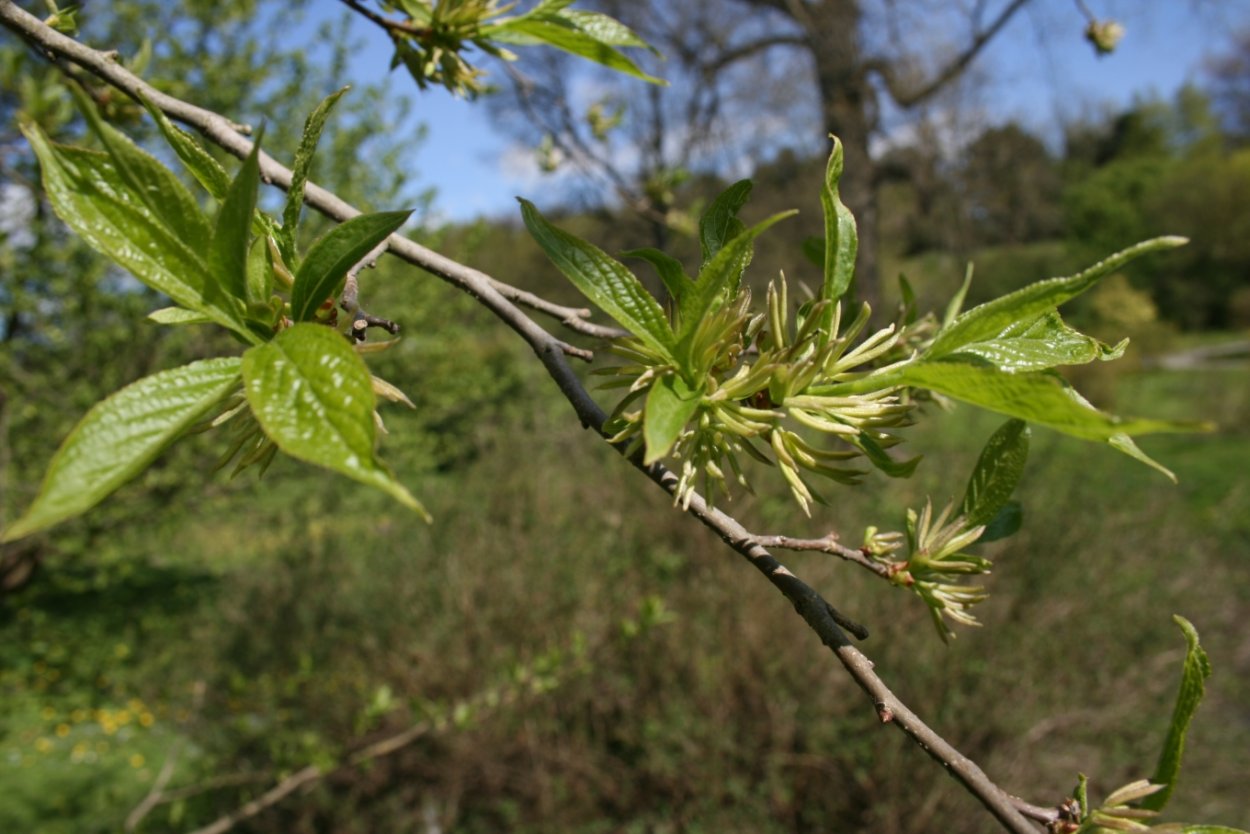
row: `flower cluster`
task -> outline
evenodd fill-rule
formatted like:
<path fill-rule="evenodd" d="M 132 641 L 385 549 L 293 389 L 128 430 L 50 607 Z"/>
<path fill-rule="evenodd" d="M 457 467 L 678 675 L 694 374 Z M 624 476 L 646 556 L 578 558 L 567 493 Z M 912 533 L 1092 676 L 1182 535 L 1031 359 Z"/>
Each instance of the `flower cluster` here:
<path fill-rule="evenodd" d="M 913 590 L 928 606 L 940 636 L 947 641 L 955 635 L 944 618 L 969 626 L 980 625 L 969 609 L 989 596 L 983 587 L 963 584 L 966 576 L 988 574 L 992 565 L 988 560 L 961 551 L 979 540 L 986 529 L 984 525 L 972 526 L 962 513 L 955 515 L 954 504 L 949 505 L 935 517 L 931 501 L 918 513 L 908 509 L 906 535 L 899 533 L 880 533 L 873 527 L 866 531 L 863 552 L 888 566 L 890 580 L 893 584 Z M 906 543 L 909 557 L 901 562 L 891 558 Z"/>
<path fill-rule="evenodd" d="M 752 315 L 749 289 L 699 322 L 691 334 L 685 370 L 638 339 L 624 340 L 612 349 L 628 361 L 600 372 L 616 378 L 606 385 L 628 386 L 628 393 L 615 409 L 607 425 L 614 442 L 642 444 L 645 438 L 643 402 L 653 386 L 678 378 L 687 391 L 702 391 L 693 415 L 675 441 L 670 455 L 681 462 L 677 501 L 687 505 L 700 481 L 708 499 L 728 492 L 727 469 L 741 486 L 750 490 L 739 459 L 743 455 L 778 466 L 798 504 L 809 514 L 811 502 L 822 500 L 803 476 L 813 473 L 847 485 L 859 482 L 866 472 L 847 463 L 861 457 L 891 475 L 908 475 L 919 459 L 898 462 L 885 451 L 902 440 L 892 431 L 910 424 L 911 406 L 895 387 L 851 395 L 836 391 L 839 384 L 866 376 L 898 342 L 893 324 L 857 342 L 868 324 L 869 308 L 863 304 L 857 317 L 843 330 L 840 303 L 806 301 L 792 317 L 784 274 L 767 287 L 767 311 Z M 831 446 L 812 438 L 813 431 L 835 441 Z"/>

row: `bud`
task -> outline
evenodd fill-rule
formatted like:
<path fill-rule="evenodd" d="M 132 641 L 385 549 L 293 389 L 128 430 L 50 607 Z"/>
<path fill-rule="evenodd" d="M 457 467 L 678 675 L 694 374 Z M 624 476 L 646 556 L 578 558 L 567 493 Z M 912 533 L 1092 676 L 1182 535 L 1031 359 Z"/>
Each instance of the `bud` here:
<path fill-rule="evenodd" d="M 1114 20 L 1098 21 L 1092 19 L 1085 31 L 1085 37 L 1094 47 L 1099 55 L 1107 55 L 1114 51 L 1126 32 L 1123 25 Z"/>

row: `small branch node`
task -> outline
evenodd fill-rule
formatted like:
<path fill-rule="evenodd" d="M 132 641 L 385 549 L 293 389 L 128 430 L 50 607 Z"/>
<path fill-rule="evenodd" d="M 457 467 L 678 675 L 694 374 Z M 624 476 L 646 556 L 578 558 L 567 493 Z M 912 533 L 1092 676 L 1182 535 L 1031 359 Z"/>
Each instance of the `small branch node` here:
<path fill-rule="evenodd" d="M 886 702 L 878 700 L 875 704 L 879 720 L 884 724 L 893 722 L 894 718 L 894 712 Z"/>

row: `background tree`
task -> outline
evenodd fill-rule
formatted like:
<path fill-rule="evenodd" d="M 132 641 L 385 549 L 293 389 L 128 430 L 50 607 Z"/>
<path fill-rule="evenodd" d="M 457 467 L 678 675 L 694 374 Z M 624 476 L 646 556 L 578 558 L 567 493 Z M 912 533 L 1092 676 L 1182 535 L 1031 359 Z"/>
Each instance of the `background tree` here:
<path fill-rule="evenodd" d="M 155 306 L 156 294 L 127 278 L 66 230 L 43 199 L 35 159 L 17 129 L 17 111 L 29 113 L 54 137 L 66 139 L 82 131 L 81 120 L 65 98 L 61 73 L 11 40 L 0 43 L 0 184 L 11 214 L 0 233 L 0 267 L 10 279 L 1 284 L 0 385 L 7 395 L 0 406 L 0 479 L 0 515 L 7 517 L 36 490 L 40 465 L 27 441 L 56 443 L 85 409 L 122 384 L 148 374 L 174 356 L 197 357 L 221 345 L 220 335 L 136 324 Z M 208 105 L 229 110 L 256 124 L 273 123 L 267 133 L 272 148 L 294 149 L 304 115 L 338 83 L 353 45 L 326 25 L 296 47 L 281 33 L 302 20 L 302 4 L 130 2 L 92 10 L 84 19 L 84 38 L 115 45 L 141 69 L 168 81 L 172 92 L 205 91 Z M 397 162 L 410 140 L 378 130 L 377 118 L 392 126 L 405 118 L 406 97 L 390 96 L 385 116 L 363 117 L 379 108 L 381 89 L 357 89 L 342 118 L 327 129 L 317 176 L 364 205 L 393 205 L 401 196 L 418 206 L 429 204 L 430 195 L 411 188 L 412 169 Z M 93 549 L 118 524 L 168 506 L 188 483 L 174 465 L 151 472 L 142 498 L 84 522 L 73 548 Z M 163 142 L 137 106 L 109 88 L 88 81 L 108 114 L 150 143 Z M 38 547 L 2 545 L 11 585 L 20 576 L 24 582 L 47 542 Z M 362 152 L 377 162 L 362 172 L 348 174 Z"/>
<path fill-rule="evenodd" d="M 185 681 L 204 694 L 179 700 L 194 717 L 156 719 L 161 732 L 195 739 L 174 761 L 172 784 L 154 766 L 107 808 L 161 809 L 140 822 L 177 829 L 261 805 L 266 814 L 245 823 L 259 829 L 459 825 L 467 830 L 600 829 L 605 818 L 643 827 L 918 830 L 949 829 L 971 817 L 937 768 L 911 768 L 909 753 L 867 740 L 866 727 L 888 713 L 859 715 L 853 683 L 811 662 L 812 641 L 783 641 L 794 614 L 743 585 L 712 536 L 692 535 L 665 495 L 636 495 L 602 462 L 603 444 L 567 431 L 567 405 L 519 393 L 548 390 L 542 374 L 521 371 L 502 385 L 497 370 L 533 365 L 527 346 L 547 362 L 569 347 L 536 338 L 489 367 L 451 341 L 458 328 L 483 347 L 493 340 L 477 303 L 448 304 L 447 294 L 411 295 L 399 276 L 384 299 L 416 332 L 409 353 L 392 359 L 429 389 L 422 411 L 445 400 L 477 399 L 449 425 L 480 422 L 472 446 L 490 453 L 448 461 L 450 478 L 428 477 L 430 505 L 441 518 L 472 518 L 473 524 L 431 527 L 315 475 L 297 483 L 289 468 L 237 500 L 151 523 L 166 535 L 127 555 L 158 581 L 126 584 L 138 601 L 171 584 L 170 561 L 202 542 L 196 561 L 229 573 L 223 585 L 201 580 L 198 596 L 163 594 L 181 608 L 216 591 L 217 599 L 189 629 L 185 613 L 166 628 L 182 639 L 134 641 L 144 627 L 130 609 L 118 609 L 91 652 L 81 649 L 96 576 L 63 572 L 15 602 L 0 680 L 11 694 L 16 668 L 52 715 L 11 697 L 5 765 L 46 747 L 69 754 L 98 719 L 101 734 L 143 711 L 89 671 L 126 674 L 116 649 L 139 648 L 148 693 Z M 1185 588 L 1197 592 L 1194 575 L 1225 579 L 1191 606 L 1222 625 L 1210 639 L 1222 656 L 1237 656 L 1238 561 L 1224 562 L 1244 516 L 1216 478 L 1201 481 L 1202 503 L 1180 505 L 1171 491 L 1132 494 L 1102 539 L 1077 523 L 1090 503 L 1140 482 L 1121 470 L 1091 471 L 1086 450 L 1055 443 L 1044 456 L 1046 473 L 1073 486 L 1037 512 L 1035 537 L 1001 553 L 1032 556 L 1005 562 L 1018 587 L 995 577 L 996 629 L 968 636 L 974 667 L 968 681 L 953 684 L 957 655 L 916 651 L 910 637 L 927 623 L 912 610 L 874 601 L 822 553 L 799 557 L 820 583 L 856 597 L 889 637 L 879 668 L 902 670 L 908 687 L 1013 783 L 1037 785 L 1039 772 L 1057 775 L 1039 794 L 1063 796 L 1074 766 L 1108 754 L 1107 737 L 1124 732 L 1138 755 L 1148 716 L 1165 709 L 1173 681 L 1135 660 L 1161 639 L 1158 612 L 1174 604 L 1175 578 L 1142 555 L 1162 539 L 1186 560 Z M 971 465 L 945 429 L 927 437 L 932 457 L 914 495 L 949 488 L 948 473 Z M 59 820 L 54 802 L 86 792 L 53 790 L 24 774 L 5 793 Z M 1231 819 L 1242 812 L 1235 765 L 1196 778 Z M 761 529 L 798 529 L 793 511 L 766 496 L 735 505 Z M 55 707 L 69 677 L 87 685 L 99 714 L 84 722 Z M 838 517 L 878 518 L 886 494 L 838 494 Z M 1217 386 L 1204 397 L 1204 408 L 1237 414 L 1245 388 Z M 1238 708 L 1237 676 L 1214 680 L 1217 715 Z M 961 412 L 950 432 L 981 440 L 993 426 Z M 159 736 L 140 734 L 124 755 L 163 759 Z M 1047 692 L 1019 690 L 1019 664 L 1035 664 L 1033 679 L 1057 684 Z M 573 463 L 545 471 L 540 490 L 529 476 L 536 459 Z M 1191 398 L 1145 388 L 1145 397 L 1179 408 Z M 1072 691 L 1114 692 L 1073 712 Z M 1135 600 L 1134 614 L 1107 626 L 1096 619 Z M 506 313 L 491 284 L 478 280 L 474 294 Z M 166 652 L 184 656 L 179 675 L 160 675 Z M 1220 438 L 1223 469 L 1239 454 L 1236 438 Z M 1139 776 L 1130 755 L 1102 772 Z M 1192 514 L 1206 520 L 1199 530 L 1162 523 Z M 494 255 L 512 274 L 519 264 L 508 248 Z M 778 173 L 801 180 L 801 169 L 779 158 Z M 1086 559 L 1056 559 L 1056 550 L 1094 555 Z M 1237 727 L 1222 726 L 1215 734 L 1227 745 Z M 1096 644 L 1095 663 L 1072 648 Z M 456 362 L 481 376 L 442 372 Z M 446 276 L 446 261 L 420 261 Z M 1037 712 L 1021 712 L 1021 701 L 1036 698 Z M 121 760 L 138 775 L 151 764 Z M 1144 506 L 1150 525 L 1132 520 Z M 1021 693 L 1004 704 L 1004 686 Z M 1019 757 L 1017 737 L 1033 746 Z"/>
<path fill-rule="evenodd" d="M 635 168 L 615 153 L 594 153 L 593 127 L 579 118 L 579 108 L 590 106 L 585 96 L 574 95 L 568 71 L 544 73 L 540 82 L 524 82 L 516 87 L 521 110 L 538 129 L 527 137 L 536 144 L 545 134 L 576 164 L 589 166 L 611 181 L 626 202 L 660 222 L 667 216 L 672 197 L 650 202 L 645 184 L 669 172 L 709 165 L 711 147 L 731 163 L 750 148 L 755 156 L 804 136 L 838 135 L 846 146 L 847 164 L 843 192 L 860 228 L 857 280 L 864 298 L 879 303 L 879 188 L 883 176 L 869 148 L 887 125 L 896 126 L 902 113 L 918 110 L 955 84 L 988 45 L 1028 5 L 1028 0 L 976 4 L 968 9 L 921 1 L 865 5 L 853 0 L 720 0 L 681 11 L 686 4 L 647 3 L 607 6 L 635 23 L 670 61 L 664 71 L 676 80 L 671 91 L 652 91 L 646 96 L 616 97 L 614 107 L 632 111 L 625 123 L 644 127 L 650 134 L 640 143 L 643 165 Z M 817 146 L 800 143 L 800 151 L 812 154 Z M 797 124 L 812 125 L 809 130 L 795 131 Z M 532 106 L 539 96 L 547 106 Z"/>

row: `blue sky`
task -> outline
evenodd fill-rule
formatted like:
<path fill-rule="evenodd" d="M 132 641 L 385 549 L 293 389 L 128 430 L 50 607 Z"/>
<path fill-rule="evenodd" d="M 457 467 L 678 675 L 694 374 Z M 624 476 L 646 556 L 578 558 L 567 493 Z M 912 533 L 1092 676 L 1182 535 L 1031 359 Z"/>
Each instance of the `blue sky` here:
<path fill-rule="evenodd" d="M 1082 36 L 1083 21 L 1072 0 L 1038 0 L 1015 18 L 983 54 L 978 66 L 994 68 L 996 82 L 985 95 L 990 121 L 1014 119 L 1041 133 L 1067 118 L 1127 105 L 1140 96 L 1171 97 L 1184 82 L 1201 80 L 1204 57 L 1227 48 L 1232 32 L 1250 25 L 1250 0 L 1088 0 L 1096 15 L 1121 20 L 1127 32 L 1115 54 L 1099 58 Z M 389 72 L 390 42 L 380 29 L 357 17 L 352 22 L 353 34 L 365 44 L 351 68 L 354 83 L 386 83 L 414 95 L 414 118 L 428 125 L 428 138 L 412 154 L 419 185 L 436 187 L 435 212 L 441 218 L 459 221 L 483 214 L 498 215 L 515 211 L 514 194 L 531 194 L 544 186 L 527 151 L 495 131 L 481 104 L 463 101 L 438 88 L 420 93 L 404 71 Z M 319 0 L 314 6 L 313 19 L 337 18 L 343 8 L 338 2 Z"/>

